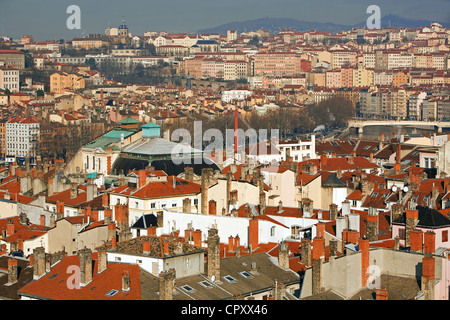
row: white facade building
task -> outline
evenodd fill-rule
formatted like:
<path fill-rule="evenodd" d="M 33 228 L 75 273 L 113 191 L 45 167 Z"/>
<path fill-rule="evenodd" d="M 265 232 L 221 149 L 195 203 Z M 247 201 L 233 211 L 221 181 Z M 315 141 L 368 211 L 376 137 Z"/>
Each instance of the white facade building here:
<path fill-rule="evenodd" d="M 25 118 L 17 117 L 10 120 L 6 123 L 6 150 L 8 155 L 12 156 L 23 157 L 34 157 L 37 155 L 39 139 L 39 124 L 35 118 L 31 117 Z"/>
<path fill-rule="evenodd" d="M 6 90 L 7 89 L 12 93 L 20 91 L 19 90 L 19 71 L 20 70 L 11 68 L 1 67 L 0 70 L 0 89 Z"/>

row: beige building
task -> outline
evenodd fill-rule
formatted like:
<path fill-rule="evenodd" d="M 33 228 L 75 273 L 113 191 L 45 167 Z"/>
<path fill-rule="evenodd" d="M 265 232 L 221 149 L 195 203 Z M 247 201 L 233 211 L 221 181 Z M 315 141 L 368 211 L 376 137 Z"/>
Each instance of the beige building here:
<path fill-rule="evenodd" d="M 87 217 L 81 216 L 76 216 L 74 217 L 66 217 L 56 221 L 56 226 L 48 231 L 48 245 L 46 248 L 46 253 L 54 253 L 60 251 L 65 251 L 70 255 L 85 247 L 93 250 L 108 240 L 108 227 L 106 224 L 94 223 L 90 223 Z"/>
<path fill-rule="evenodd" d="M 74 90 L 79 89 L 85 88 L 85 81 L 83 77 L 76 74 L 62 73 L 55 73 L 50 76 L 50 91 L 55 93 L 62 94 L 66 91 Z"/>

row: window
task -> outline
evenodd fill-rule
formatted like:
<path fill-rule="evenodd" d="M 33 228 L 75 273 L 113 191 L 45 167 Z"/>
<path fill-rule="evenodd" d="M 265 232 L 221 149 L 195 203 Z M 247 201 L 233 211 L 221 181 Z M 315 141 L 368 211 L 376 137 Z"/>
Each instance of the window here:
<path fill-rule="evenodd" d="M 206 288 L 212 288 L 213 286 L 210 282 L 206 281 L 203 281 L 199 282 L 199 284 Z"/>
<path fill-rule="evenodd" d="M 150 206 L 152 209 L 156 208 L 156 203 L 154 202 L 153 201 L 150 205 Z"/>
<path fill-rule="evenodd" d="M 228 275 L 224 277 L 228 282 L 233 283 L 237 282 L 238 281 L 229 275 Z"/>
<path fill-rule="evenodd" d="M 442 242 L 448 242 L 448 230 L 443 230 L 442 233 Z"/>
<path fill-rule="evenodd" d="M 276 231 L 275 226 L 272 226 L 270 231 L 270 235 L 273 236 L 275 236 L 275 229 Z"/>
<path fill-rule="evenodd" d="M 194 291 L 195 290 L 191 287 L 187 285 L 184 285 L 180 287 L 185 291 L 188 292 Z"/>
<path fill-rule="evenodd" d="M 250 278 L 253 276 L 247 272 L 244 271 L 244 272 L 239 273 L 244 277 L 246 278 Z"/>
<path fill-rule="evenodd" d="M 118 294 L 118 290 L 113 290 L 115 289 L 111 290 L 104 295 L 106 296 L 110 296 L 108 297 L 114 296 L 117 292 Z"/>
<path fill-rule="evenodd" d="M 137 265 L 138 264 L 142 264 L 142 260 L 136 260 Z"/>
<path fill-rule="evenodd" d="M 118 262 L 122 261 L 121 260 L 121 257 L 115 257 L 115 261 Z"/>

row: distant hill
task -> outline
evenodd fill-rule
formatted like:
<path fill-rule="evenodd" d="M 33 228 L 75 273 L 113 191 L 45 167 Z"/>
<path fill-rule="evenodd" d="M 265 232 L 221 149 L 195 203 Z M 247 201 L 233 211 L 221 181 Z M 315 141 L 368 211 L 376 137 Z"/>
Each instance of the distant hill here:
<path fill-rule="evenodd" d="M 278 33 L 281 29 L 290 29 L 296 31 L 307 31 L 314 30 L 322 32 L 327 32 L 336 33 L 342 31 L 349 30 L 353 28 L 360 28 L 366 26 L 366 21 L 363 21 L 355 25 L 343 25 L 331 23 L 324 23 L 299 20 L 288 18 L 272 18 L 267 17 L 258 19 L 236 22 L 232 22 L 214 27 L 198 30 L 198 33 L 213 33 L 226 34 L 227 30 L 237 30 L 238 33 L 254 31 L 261 29 L 263 29 L 274 34 Z M 423 26 L 428 26 L 432 23 L 438 21 L 423 20 L 419 20 L 404 18 L 394 15 L 387 15 L 381 18 L 381 27 L 400 27 L 415 28 Z M 443 25 L 443 27 L 450 28 L 450 23 L 437 22 Z"/>
<path fill-rule="evenodd" d="M 450 28 L 450 23 L 446 23 L 442 22 L 427 20 L 420 20 L 405 18 L 390 14 L 382 17 L 381 22 L 381 27 L 397 27 L 416 28 L 424 26 L 430 26 L 432 23 L 437 22 L 441 24 L 444 28 Z M 362 27 L 366 25 L 366 20 L 362 22 L 352 27 Z"/>
<path fill-rule="evenodd" d="M 226 34 L 227 30 L 237 30 L 238 33 L 254 31 L 261 29 L 263 29 L 274 34 L 278 33 L 281 29 L 289 29 L 297 31 L 304 31 L 315 30 L 325 32 L 330 32 L 334 33 L 349 29 L 349 26 L 341 25 L 330 23 L 324 23 L 304 21 L 287 18 L 270 18 L 269 17 L 238 22 L 231 22 L 219 26 L 198 30 L 198 33 L 213 33 Z"/>

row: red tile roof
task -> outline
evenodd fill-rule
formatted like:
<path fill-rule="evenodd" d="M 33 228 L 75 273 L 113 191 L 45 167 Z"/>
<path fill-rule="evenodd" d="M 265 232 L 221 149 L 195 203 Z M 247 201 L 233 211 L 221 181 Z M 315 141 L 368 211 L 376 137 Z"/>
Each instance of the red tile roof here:
<path fill-rule="evenodd" d="M 98 254 L 94 253 L 92 262 L 93 266 L 93 274 L 92 281 L 85 287 L 78 289 L 70 289 L 66 283 L 73 277 L 73 273 L 68 272 L 70 266 L 79 266 L 80 262 L 77 255 L 66 257 L 52 267 L 51 271 L 41 278 L 31 282 L 18 291 L 20 293 L 35 297 L 56 300 L 141 300 L 141 284 L 139 266 L 131 264 L 108 263 L 106 270 L 98 274 L 98 262 L 97 258 Z M 125 271 L 129 274 L 130 282 L 130 290 L 126 292 L 122 291 L 122 275 Z M 106 296 L 106 293 L 113 289 L 118 291 L 114 296 Z"/>
<path fill-rule="evenodd" d="M 115 188 L 109 191 L 109 193 L 117 193 L 123 195 L 127 195 L 135 197 L 144 198 L 152 198 L 166 196 L 179 196 L 187 194 L 197 194 L 201 192 L 201 185 L 197 183 L 192 182 L 173 176 L 169 176 L 167 181 L 162 181 L 150 182 L 140 188 L 134 189 L 127 186 L 128 185 Z M 176 180 L 176 186 L 174 187 L 173 181 Z"/>

